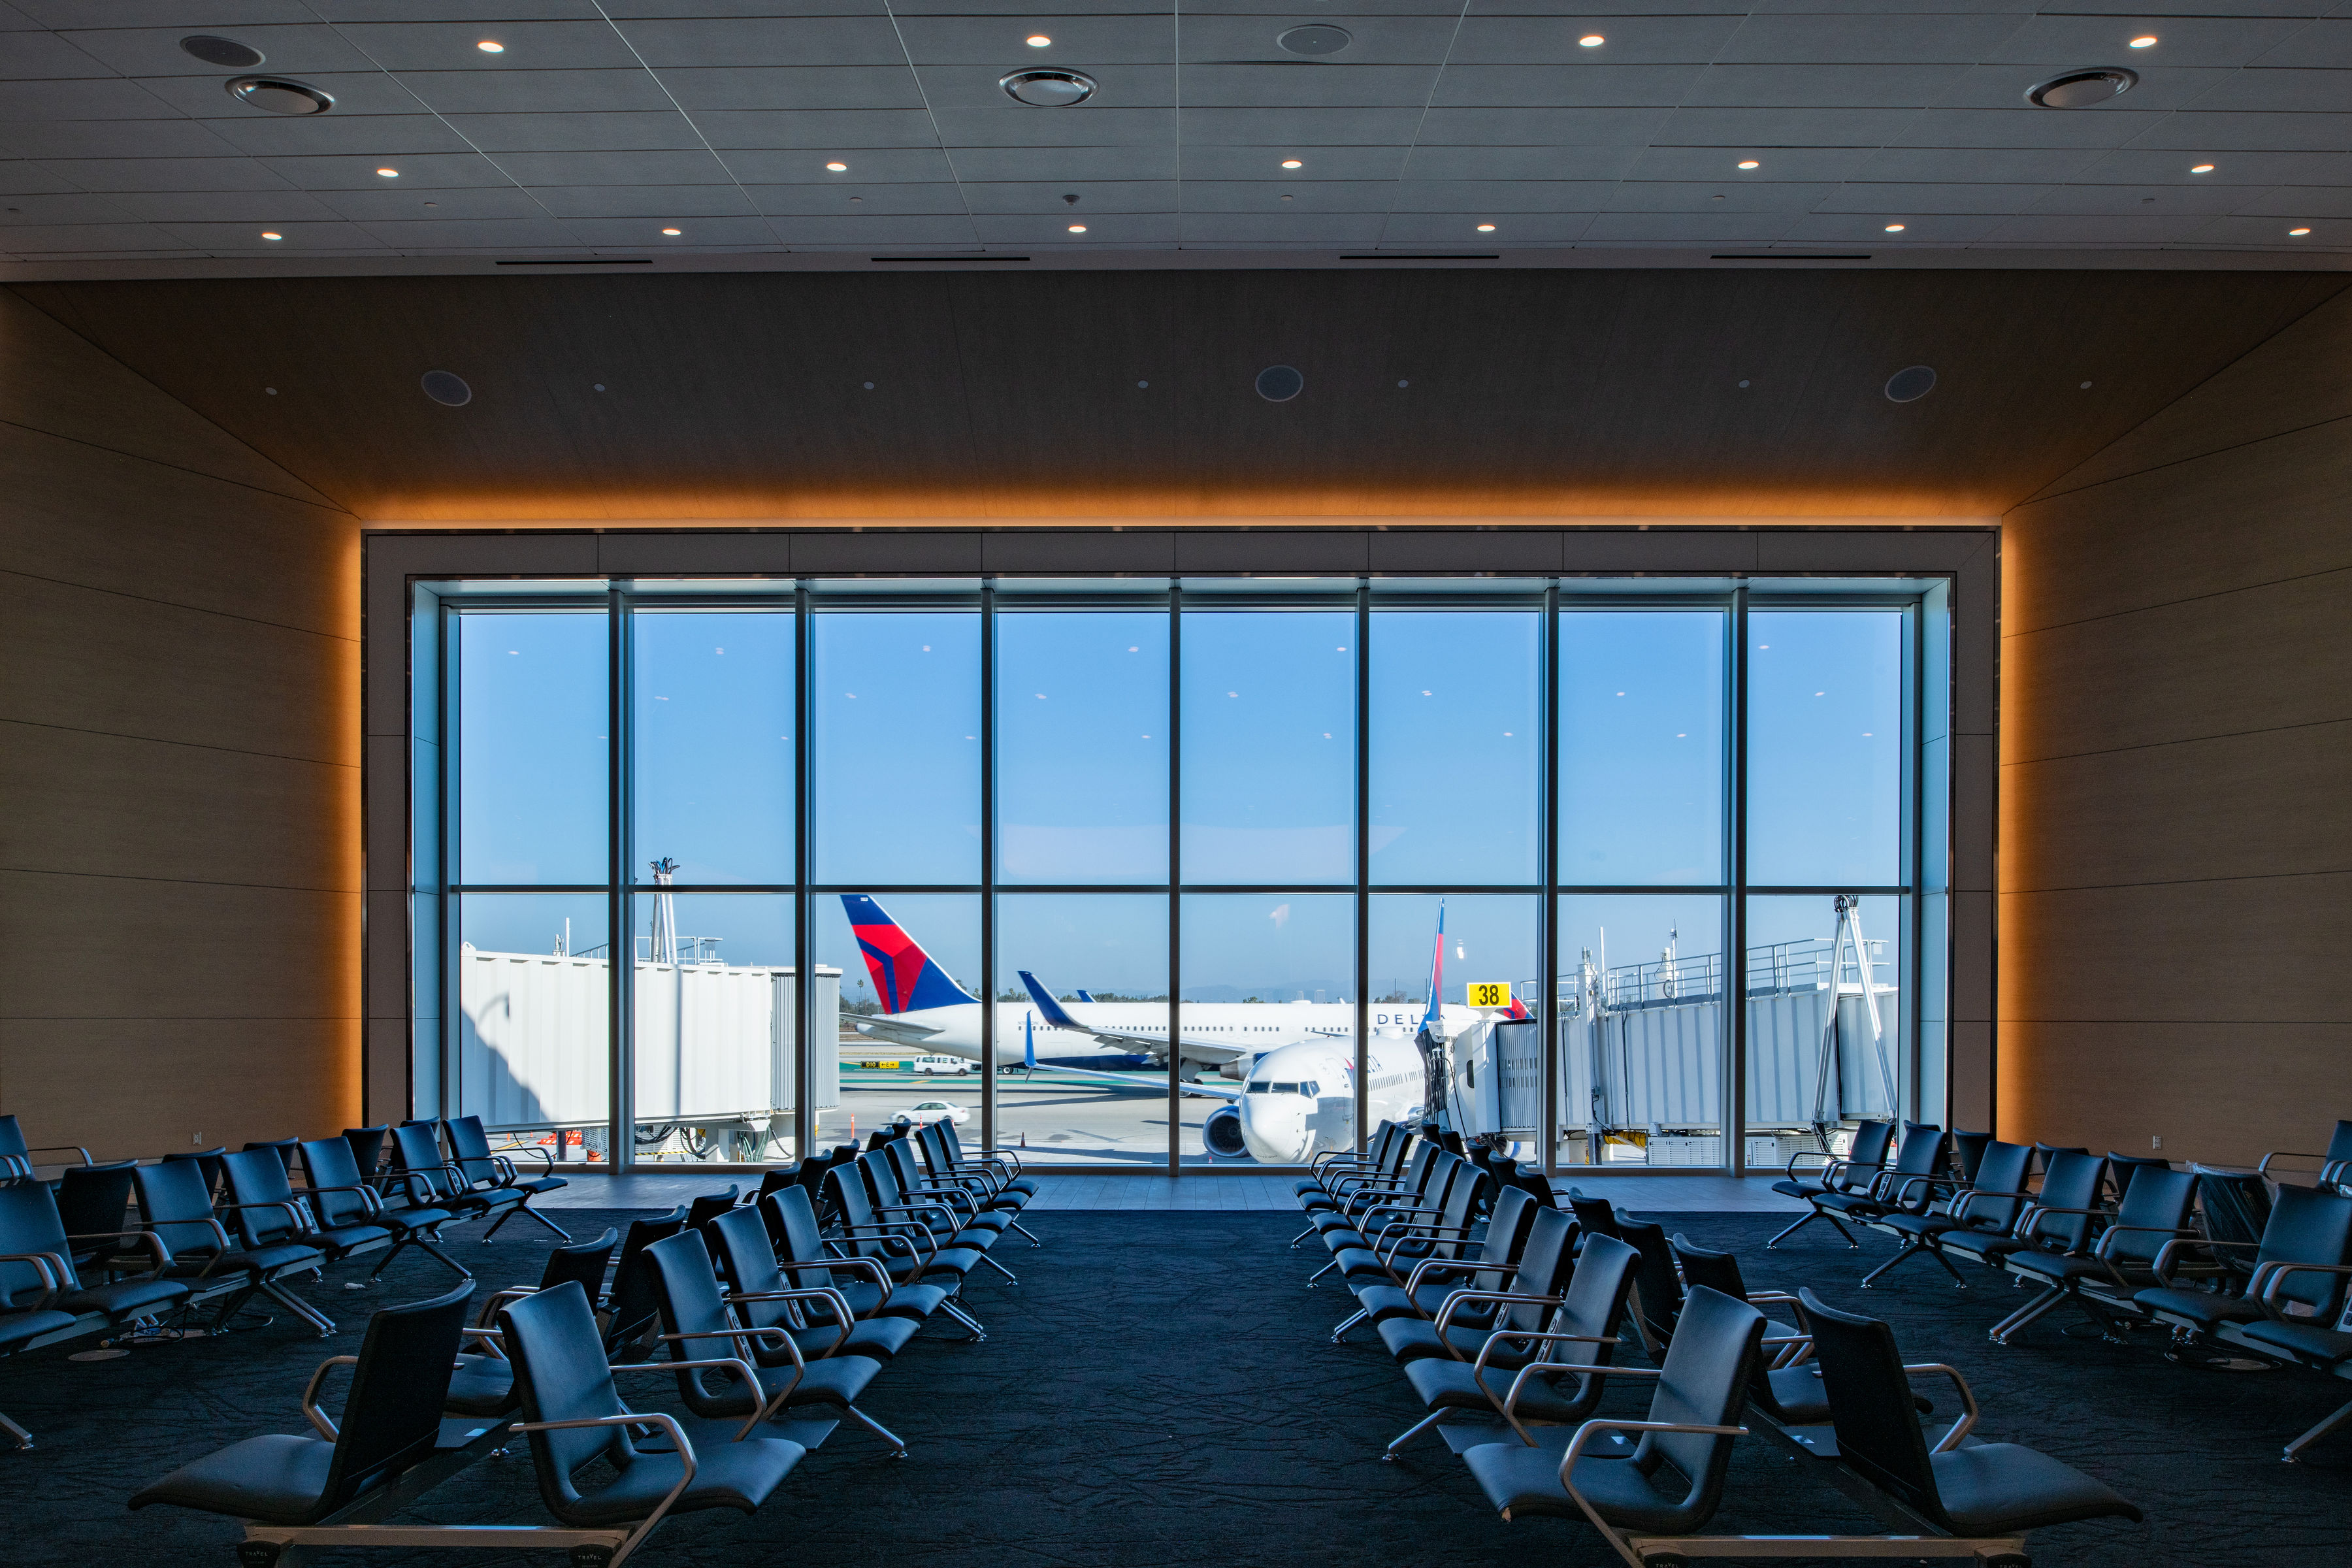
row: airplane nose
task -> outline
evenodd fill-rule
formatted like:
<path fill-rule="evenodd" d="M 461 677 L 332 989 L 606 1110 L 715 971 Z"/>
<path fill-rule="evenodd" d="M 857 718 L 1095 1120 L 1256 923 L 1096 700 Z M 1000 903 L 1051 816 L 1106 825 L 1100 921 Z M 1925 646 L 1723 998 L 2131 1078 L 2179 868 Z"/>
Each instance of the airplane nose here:
<path fill-rule="evenodd" d="M 1307 1124 L 1307 1100 L 1297 1095 L 1248 1095 L 1240 1101 L 1240 1124 L 1244 1144 L 1253 1157 L 1261 1163 L 1277 1164 L 1304 1163 L 1309 1153 L 1310 1136 Z"/>

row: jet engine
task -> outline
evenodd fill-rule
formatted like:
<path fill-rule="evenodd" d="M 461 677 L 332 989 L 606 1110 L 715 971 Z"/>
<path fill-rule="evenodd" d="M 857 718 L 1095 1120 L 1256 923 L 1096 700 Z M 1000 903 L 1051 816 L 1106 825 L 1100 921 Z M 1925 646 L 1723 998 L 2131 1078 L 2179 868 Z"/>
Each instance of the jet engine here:
<path fill-rule="evenodd" d="M 1236 1106 L 1227 1102 L 1207 1115 L 1202 1125 L 1203 1147 L 1210 1155 L 1225 1158 L 1244 1157 L 1248 1152 L 1243 1135 L 1240 1111 Z"/>

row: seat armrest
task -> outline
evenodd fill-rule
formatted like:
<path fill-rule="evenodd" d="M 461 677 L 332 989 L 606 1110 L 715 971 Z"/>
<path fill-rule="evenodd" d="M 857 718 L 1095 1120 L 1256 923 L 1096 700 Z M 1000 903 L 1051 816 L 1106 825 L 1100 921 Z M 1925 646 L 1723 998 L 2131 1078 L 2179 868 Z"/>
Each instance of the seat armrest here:
<path fill-rule="evenodd" d="M 340 1436 L 338 1426 L 319 1406 L 317 1395 L 329 1373 L 337 1366 L 357 1365 L 359 1359 L 355 1354 L 328 1358 L 315 1370 L 300 1398 L 301 1413 L 313 1427 L 330 1443 L 337 1441 Z"/>
<path fill-rule="evenodd" d="M 2257 1167 L 2257 1174 L 2267 1177 L 2272 1163 L 2281 1159 L 2307 1159 L 2326 1163 L 2326 1154 L 2292 1151 L 2275 1151 L 2263 1154 Z"/>
<path fill-rule="evenodd" d="M 2202 1237 L 2181 1237 L 2167 1243 L 2160 1248 L 2152 1267 L 2152 1271 L 2162 1285 L 2170 1289 L 2173 1284 L 2173 1260 L 2184 1250 L 2192 1247 L 2211 1251 L 2229 1250 L 2255 1251 L 2259 1249 L 2259 1243 L 2219 1241 Z"/>
<path fill-rule="evenodd" d="M 161 1237 L 151 1230 L 138 1229 L 133 1230 L 89 1233 L 68 1236 L 68 1242 L 115 1239 L 133 1239 L 146 1247 L 153 1257 L 155 1268 L 160 1268 L 172 1262 L 172 1253 Z"/>
<path fill-rule="evenodd" d="M 1505 1291 L 1484 1291 L 1464 1289 L 1450 1292 L 1442 1306 L 1435 1322 L 1435 1330 L 1442 1336 L 1457 1307 L 1473 1302 L 1486 1302 L 1500 1305 L 1522 1304 L 1558 1307 L 1565 1298 L 1560 1298 Z"/>
<path fill-rule="evenodd" d="M 1905 1365 L 1904 1370 L 1906 1374 L 1930 1373 L 1943 1373 L 1952 1382 L 1961 1401 L 1963 1414 L 1934 1446 L 1932 1452 L 1946 1453 L 1957 1448 L 1979 1419 L 1979 1410 L 1971 1388 L 1961 1373 L 1947 1363 L 1916 1363 Z"/>
<path fill-rule="evenodd" d="M 2177 1238 L 2195 1238 L 2197 1233 L 2182 1228 L 2110 1225 L 2101 1234 L 2092 1254 L 2098 1260 L 2112 1264 L 2112 1248 L 2118 1238 L 2130 1234 L 2154 1234 Z"/>
<path fill-rule="evenodd" d="M 2352 1276 L 2352 1266 L 2321 1264 L 2279 1260 L 2259 1264 L 2248 1282 L 2247 1294 L 2255 1299 L 2267 1316 L 2275 1321 L 2308 1325 L 2316 1321 L 2318 1314 L 2309 1318 L 2290 1318 L 2276 1300 L 2285 1279 L 2297 1273 Z"/>
<path fill-rule="evenodd" d="M 63 1261 L 53 1254 L 0 1255 L 0 1263 L 17 1262 L 31 1264 L 40 1277 L 44 1294 L 43 1306 L 60 1292 L 60 1277 L 58 1267 Z"/>

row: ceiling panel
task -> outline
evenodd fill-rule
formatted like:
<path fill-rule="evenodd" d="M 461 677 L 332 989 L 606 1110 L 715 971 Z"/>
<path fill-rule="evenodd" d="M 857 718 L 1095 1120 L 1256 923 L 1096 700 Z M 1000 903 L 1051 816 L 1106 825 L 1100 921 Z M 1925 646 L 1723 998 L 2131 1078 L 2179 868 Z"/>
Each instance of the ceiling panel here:
<path fill-rule="evenodd" d="M 1108 221 L 1078 237 L 1048 225 L 1033 243 L 1087 253 L 1117 246 L 1330 249 L 1363 244 L 1354 216 L 1394 214 L 1416 233 L 1454 236 L 1503 215 L 1481 245 L 1647 244 L 1587 214 L 1689 217 L 1643 230 L 1665 246 L 1710 244 L 1711 226 L 1747 211 L 1816 221 L 1821 232 L 1869 233 L 1862 219 L 1916 216 L 1885 247 L 2116 248 L 2141 234 L 2150 254 L 2236 246 L 2333 255 L 2327 231 L 2288 238 L 2272 219 L 2343 210 L 2330 193 L 2352 189 L 2352 0 L 2321 19 L 2291 0 L 2082 0 L 2061 14 L 2007 0 L 1365 0 L 1335 16 L 1320 0 L 1054 0 L 1042 11 L 1006 0 L 31 0 L 0 57 L 0 189 L 64 199 L 7 214 L 49 254 L 176 252 L 218 232 L 226 265 L 257 267 L 330 243 L 311 224 L 376 245 L 350 224 L 396 225 L 403 257 L 478 256 L 488 224 L 555 224 L 572 248 L 591 243 L 572 224 L 698 223 L 672 251 L 793 248 L 766 215 L 825 223 L 824 247 L 855 246 L 856 226 L 966 213 L 1043 221 L 1061 194 Z M 196 28 L 236 36 L 337 100 L 327 115 L 280 118 L 231 98 L 228 72 L 187 56 L 178 41 Z M 2025 90 L 2060 69 L 2106 62 L 2140 73 L 2128 95 L 2077 112 L 2031 107 Z M 1075 109 L 1017 104 L 999 79 L 1030 67 L 1083 70 L 1097 90 Z M 1331 56 L 1294 56 L 1280 39 L 1307 21 L 1342 25 L 1351 37 Z M 252 226 L 270 221 L 303 231 L 261 249 Z M 1183 214 L 1250 219 L 1185 227 Z"/>

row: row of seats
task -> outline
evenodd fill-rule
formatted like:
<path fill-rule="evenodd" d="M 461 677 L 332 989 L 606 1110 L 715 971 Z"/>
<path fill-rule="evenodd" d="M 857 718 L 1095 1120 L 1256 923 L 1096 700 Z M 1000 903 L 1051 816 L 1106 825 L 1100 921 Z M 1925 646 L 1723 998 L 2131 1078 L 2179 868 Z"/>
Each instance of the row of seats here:
<path fill-rule="evenodd" d="M 1501 1419 L 1511 1440 L 1466 1446 L 1463 1460 L 1504 1518 L 1549 1515 L 1584 1520 L 1629 1563 L 1680 1563 L 1689 1555 L 1786 1554 L 1788 1538 L 1696 1537 L 1721 1506 L 1733 1440 L 1755 1430 L 1810 1461 L 1838 1464 L 1890 1525 L 1887 1536 L 1807 1537 L 1805 1556 L 1968 1555 L 1982 1563 L 2024 1564 L 2026 1531 L 2065 1521 L 2140 1514 L 2105 1485 L 2028 1447 L 1974 1441 L 1975 1396 L 1954 1368 L 1906 1366 L 1885 1323 L 1828 1305 L 1814 1293 L 1750 1292 L 1733 1257 L 1629 1218 L 1602 1199 L 1512 1183 L 1437 1142 L 1389 1124 L 1361 1154 L 1327 1157 L 1296 1190 L 1309 1224 L 1292 1245 L 1318 1237 L 1331 1255 L 1310 1285 L 1335 1273 L 1355 1297 L 1356 1310 L 1333 1331 L 1335 1343 L 1370 1325 L 1424 1414 L 1386 1447 L 1387 1459 L 1457 1411 Z M 1919 1417 L 1932 1409 L 1909 1379 L 1932 1373 L 1954 1383 L 1963 1414 L 1939 1436 L 1923 1432 Z M 1595 1416 L 1611 1379 L 1649 1383 L 1650 1408 L 1640 1420 Z M 1788 1311 L 1794 1324 L 1770 1322 L 1765 1309 Z"/>
<path fill-rule="evenodd" d="M 866 1390 L 933 1317 L 952 1320 L 974 1343 L 987 1336 L 961 1296 L 969 1277 L 983 1267 L 1012 1280 L 989 1250 L 1015 1230 L 1037 1244 L 1018 1218 L 1037 1190 L 1014 1156 L 967 1157 L 950 1127 L 933 1126 L 768 1173 L 748 1198 L 734 1187 L 551 1252 L 538 1282 L 495 1290 L 469 1313 L 470 1287 L 375 1314 L 359 1354 L 322 1364 L 301 1402 L 310 1432 L 254 1436 L 183 1467 L 131 1499 L 134 1510 L 163 1503 L 244 1520 L 239 1562 L 266 1568 L 288 1550 L 380 1545 L 562 1550 L 582 1568 L 620 1563 L 669 1515 L 722 1509 L 756 1512 L 807 1452 L 848 1420 L 907 1457 L 906 1444 L 859 1405 Z M 385 1526 L 375 1521 L 519 1436 L 527 1437 L 549 1526 Z M 621 1391 L 650 1377 L 674 1390 L 680 1413 L 633 1407 Z M 352 1380 L 339 1417 L 328 1415 L 319 1394 L 331 1370 L 346 1363 Z"/>
<path fill-rule="evenodd" d="M 2242 1357 L 2352 1382 L 2352 1121 L 2339 1121 L 2325 1152 L 2267 1154 L 2254 1170 L 2175 1169 L 2164 1161 L 2043 1145 L 2024 1145 L 1917 1124 L 1862 1123 L 1847 1157 L 1829 1159 L 1815 1175 L 1790 1174 L 1775 1188 L 1807 1199 L 1811 1210 L 1797 1225 L 1826 1217 L 1858 1246 L 1840 1219 L 1894 1237 L 1898 1250 L 1863 1279 L 1866 1289 L 1906 1261 L 1924 1257 L 1938 1264 L 1960 1289 L 1970 1286 L 1964 1264 L 2003 1275 L 2032 1294 L 1989 1332 L 2005 1345 L 2052 1311 L 2072 1306 L 2113 1343 L 2127 1343 L 2134 1330 L 2166 1331 L 2176 1360 L 2195 1363 Z M 2284 1446 L 2286 1462 L 2352 1419 L 2349 1402 Z M 2310 1186 L 2286 1180 L 2290 1159 L 2315 1162 Z M 1895 1158 L 1882 1167 L 1870 1159 L 1891 1145 Z"/>

